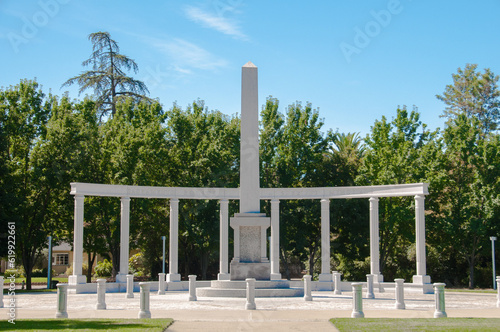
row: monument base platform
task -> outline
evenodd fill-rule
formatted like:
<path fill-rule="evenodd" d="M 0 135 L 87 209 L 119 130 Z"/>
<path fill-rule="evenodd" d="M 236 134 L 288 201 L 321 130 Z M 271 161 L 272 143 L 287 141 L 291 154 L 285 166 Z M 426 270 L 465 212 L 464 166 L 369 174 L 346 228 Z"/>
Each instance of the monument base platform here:
<path fill-rule="evenodd" d="M 270 262 L 258 262 L 252 263 L 238 262 L 233 260 L 230 264 L 230 280 L 239 280 L 243 281 L 247 278 L 254 278 L 257 280 L 270 280 L 271 273 L 270 272 Z"/>
<path fill-rule="evenodd" d="M 211 287 L 207 287 L 197 288 L 196 291 L 198 297 L 225 297 L 246 298 L 246 281 L 235 281 L 213 280 L 211 283 Z M 287 280 L 269 280 L 265 281 L 256 281 L 255 286 L 255 297 L 297 297 L 304 296 L 304 289 L 300 287 L 290 287 L 290 282 Z"/>

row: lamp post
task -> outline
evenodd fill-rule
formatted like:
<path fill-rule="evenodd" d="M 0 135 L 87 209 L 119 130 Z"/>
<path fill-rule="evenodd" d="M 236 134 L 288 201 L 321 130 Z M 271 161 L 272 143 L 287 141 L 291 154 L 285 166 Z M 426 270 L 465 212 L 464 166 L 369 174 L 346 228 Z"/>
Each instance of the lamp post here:
<path fill-rule="evenodd" d="M 493 236 L 491 236 L 490 239 L 492 242 L 492 259 L 493 277 L 493 289 L 497 290 L 496 289 L 496 274 L 495 257 L 495 240 L 497 240 L 497 237 Z"/>
<path fill-rule="evenodd" d="M 166 236 L 162 236 L 161 238 L 163 242 L 163 248 L 162 265 L 162 273 L 165 273 L 165 246 Z"/>
<path fill-rule="evenodd" d="M 48 266 L 47 285 L 47 289 L 50 289 L 51 287 L 51 269 L 52 261 L 51 263 L 52 253 L 52 237 L 50 236 L 48 236 Z"/>

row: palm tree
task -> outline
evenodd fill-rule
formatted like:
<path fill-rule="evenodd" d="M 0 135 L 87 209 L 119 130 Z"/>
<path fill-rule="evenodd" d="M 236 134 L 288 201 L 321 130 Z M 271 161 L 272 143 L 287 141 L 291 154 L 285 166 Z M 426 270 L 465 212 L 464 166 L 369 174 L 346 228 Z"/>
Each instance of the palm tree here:
<path fill-rule="evenodd" d="M 93 52 L 90 57 L 81 64 L 85 67 L 90 65 L 92 69 L 84 72 L 77 76 L 68 79 L 61 87 L 68 86 L 77 83 L 80 87 L 79 94 L 88 89 L 93 89 L 100 115 L 100 120 L 110 112 L 112 117 L 116 112 L 116 104 L 119 99 L 128 96 L 138 100 L 144 99 L 148 100 L 150 99 L 144 95 L 149 93 L 148 89 L 142 81 L 136 80 L 126 75 L 124 70 L 138 72 L 138 66 L 135 61 L 126 56 L 119 53 L 119 48 L 117 42 L 113 40 L 108 32 L 97 32 L 89 35 L 89 39 L 93 45 Z"/>

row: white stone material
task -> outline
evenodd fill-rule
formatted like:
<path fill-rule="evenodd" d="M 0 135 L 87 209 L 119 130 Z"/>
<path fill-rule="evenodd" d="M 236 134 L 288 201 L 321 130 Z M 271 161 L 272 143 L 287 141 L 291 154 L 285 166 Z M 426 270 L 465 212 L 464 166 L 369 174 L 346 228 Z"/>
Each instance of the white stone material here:
<path fill-rule="evenodd" d="M 73 254 L 73 274 L 68 278 L 69 284 L 79 284 L 86 283 L 86 278 L 82 275 L 83 257 L 83 246 L 84 224 L 84 195 L 75 195 L 74 220 L 74 231 Z"/>
<path fill-rule="evenodd" d="M 133 288 L 134 288 L 133 280 L 134 276 L 132 274 L 128 274 L 126 277 L 127 281 L 126 296 L 126 298 L 134 298 Z"/>
<path fill-rule="evenodd" d="M 336 295 L 340 295 L 342 294 L 341 285 L 341 273 L 333 270 L 332 275 L 334 286 L 334 294 Z"/>
<path fill-rule="evenodd" d="M 141 282 L 139 283 L 140 289 L 140 310 L 138 316 L 139 319 L 144 318 L 151 318 L 150 305 L 150 284 L 146 282 Z"/>
<path fill-rule="evenodd" d="M 367 286 L 366 297 L 370 299 L 371 299 L 375 298 L 374 291 L 373 283 L 374 279 L 374 275 L 370 274 L 368 274 L 367 276 L 366 274 L 367 280 Z"/>
<path fill-rule="evenodd" d="M 307 301 L 312 301 L 312 284 L 311 286 L 312 276 L 310 275 L 304 275 L 303 280 L 304 278 L 304 300 Z"/>
<path fill-rule="evenodd" d="M 158 295 L 164 295 L 165 293 L 165 273 L 159 273 L 158 276 L 159 281 L 158 282 Z"/>
<path fill-rule="evenodd" d="M 228 207 L 229 201 L 226 199 L 222 199 L 220 202 L 220 244 L 219 261 L 220 259 L 219 273 L 217 279 L 220 280 L 229 280 L 230 276 L 228 272 L 228 257 L 229 253 L 228 234 L 229 221 L 228 214 Z"/>
<path fill-rule="evenodd" d="M 443 318 L 447 317 L 447 315 L 445 311 L 445 284 L 443 283 L 434 283 L 433 286 L 434 286 L 435 298 L 435 307 L 434 318 Z"/>
<path fill-rule="evenodd" d="M 116 277 L 116 282 L 126 282 L 126 275 L 128 274 L 129 250 L 129 244 L 130 212 L 130 197 L 121 197 L 121 213 L 120 236 L 120 259 L 119 272 Z"/>
<path fill-rule="evenodd" d="M 0 292 L 0 308 L 3 308 L 4 306 L 3 297 L 4 281 L 4 277 L 2 276 L 0 276 L 0 283 L 1 287 Z"/>
<path fill-rule="evenodd" d="M 259 188 L 260 190 L 259 173 L 259 142 L 258 101 L 258 69 L 253 63 L 249 62 L 242 67 L 241 107 L 241 128 L 240 151 L 240 213 L 259 213 L 260 209 Z"/>
<path fill-rule="evenodd" d="M 497 288 L 497 307 L 500 308 L 500 277 L 497 276 L 496 278 Z"/>
<path fill-rule="evenodd" d="M 196 275 L 190 275 L 188 276 L 189 280 L 189 301 L 197 301 L 196 290 Z"/>
<path fill-rule="evenodd" d="M 330 265 L 330 200 L 324 197 L 321 201 L 321 273 L 319 276 L 319 281 L 331 282 Z"/>
<path fill-rule="evenodd" d="M 171 197 L 170 202 L 170 223 L 169 246 L 169 272 L 167 276 L 167 282 L 176 282 L 180 281 L 180 274 L 178 274 L 178 210 L 179 200 Z"/>
<path fill-rule="evenodd" d="M 362 283 L 352 283 L 353 298 L 352 307 L 353 305 L 351 316 L 353 318 L 364 318 L 364 316 L 362 304 Z"/>
<path fill-rule="evenodd" d="M 415 210 L 416 244 L 416 274 L 413 278 L 413 283 L 430 283 L 430 277 L 426 275 L 426 260 L 425 237 L 425 195 L 415 195 Z"/>
<path fill-rule="evenodd" d="M 105 296 L 106 292 L 106 279 L 98 279 L 97 282 L 97 299 L 96 310 L 105 310 L 106 308 Z"/>
<path fill-rule="evenodd" d="M 279 245 L 280 247 L 279 238 L 280 227 L 279 214 L 279 207 L 280 201 L 277 199 L 272 199 L 271 202 L 271 236 L 270 247 L 271 269 L 271 280 L 280 280 L 281 278 L 280 268 L 279 251 Z"/>
<path fill-rule="evenodd" d="M 379 222 L 379 199 L 376 197 L 372 197 L 369 199 L 370 211 L 370 274 L 374 275 L 374 281 L 378 283 L 383 282 L 383 277 L 380 271 L 380 256 L 379 249 L 380 245 Z"/>
<path fill-rule="evenodd" d="M 396 309 L 405 309 L 404 294 L 404 279 L 395 279 L 395 295 L 396 299 L 395 306 Z"/>
<path fill-rule="evenodd" d="M 255 284 L 256 280 L 253 278 L 247 278 L 246 281 L 246 302 L 245 309 L 248 310 L 254 310 L 256 309 L 255 298 Z"/>
<path fill-rule="evenodd" d="M 64 284 L 61 283 L 57 284 L 57 311 L 55 317 L 56 318 L 68 318 L 67 307 L 67 296 L 68 284 Z"/>

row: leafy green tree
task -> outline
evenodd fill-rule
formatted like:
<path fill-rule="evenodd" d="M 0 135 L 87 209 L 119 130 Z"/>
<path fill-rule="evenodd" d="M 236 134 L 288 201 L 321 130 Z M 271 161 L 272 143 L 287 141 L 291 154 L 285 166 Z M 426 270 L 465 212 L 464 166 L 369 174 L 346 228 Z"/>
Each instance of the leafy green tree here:
<path fill-rule="evenodd" d="M 365 141 L 367 147 L 356 183 L 360 185 L 402 184 L 420 182 L 429 182 L 433 179 L 431 175 L 439 160 L 440 146 L 437 138 L 438 132 L 432 132 L 419 120 L 420 116 L 416 109 L 409 111 L 404 107 L 397 110 L 397 116 L 389 123 L 384 116 L 381 121 L 376 121 Z M 397 275 L 409 279 L 413 271 L 411 262 L 415 259 L 410 249 L 415 240 L 413 223 L 409 223 L 408 220 L 414 220 L 414 212 L 411 208 L 413 197 L 381 198 L 379 203 L 380 223 L 380 260 L 382 273 L 389 279 Z"/>
<path fill-rule="evenodd" d="M 89 88 L 94 90 L 97 106 L 100 111 L 100 120 L 110 112 L 113 117 L 116 112 L 116 107 L 118 100 L 124 97 L 131 97 L 137 100 L 150 99 L 145 96 L 148 92 L 147 86 L 142 82 L 126 75 L 126 71 L 133 70 L 134 74 L 138 72 L 138 65 L 130 58 L 120 53 L 119 47 L 117 42 L 113 40 L 108 32 L 98 32 L 89 34 L 89 39 L 93 45 L 93 52 L 90 57 L 81 64 L 85 67 L 92 66 L 92 69 L 84 72 L 77 76 L 70 78 L 62 86 L 68 86 L 77 83 L 80 87 L 80 94 Z"/>
<path fill-rule="evenodd" d="M 496 75 L 489 69 L 485 69 L 483 73 L 477 71 L 477 64 L 467 64 L 464 69 L 458 68 L 457 73 L 452 75 L 453 80 L 453 84 L 447 85 L 443 94 L 435 96 L 440 100 L 443 101 L 447 106 L 442 116 L 451 119 L 456 119 L 459 115 L 464 114 L 468 117 L 477 117 L 479 120 L 479 124 L 485 133 L 496 130 L 500 120 L 500 94 L 497 83 L 500 77 Z"/>

